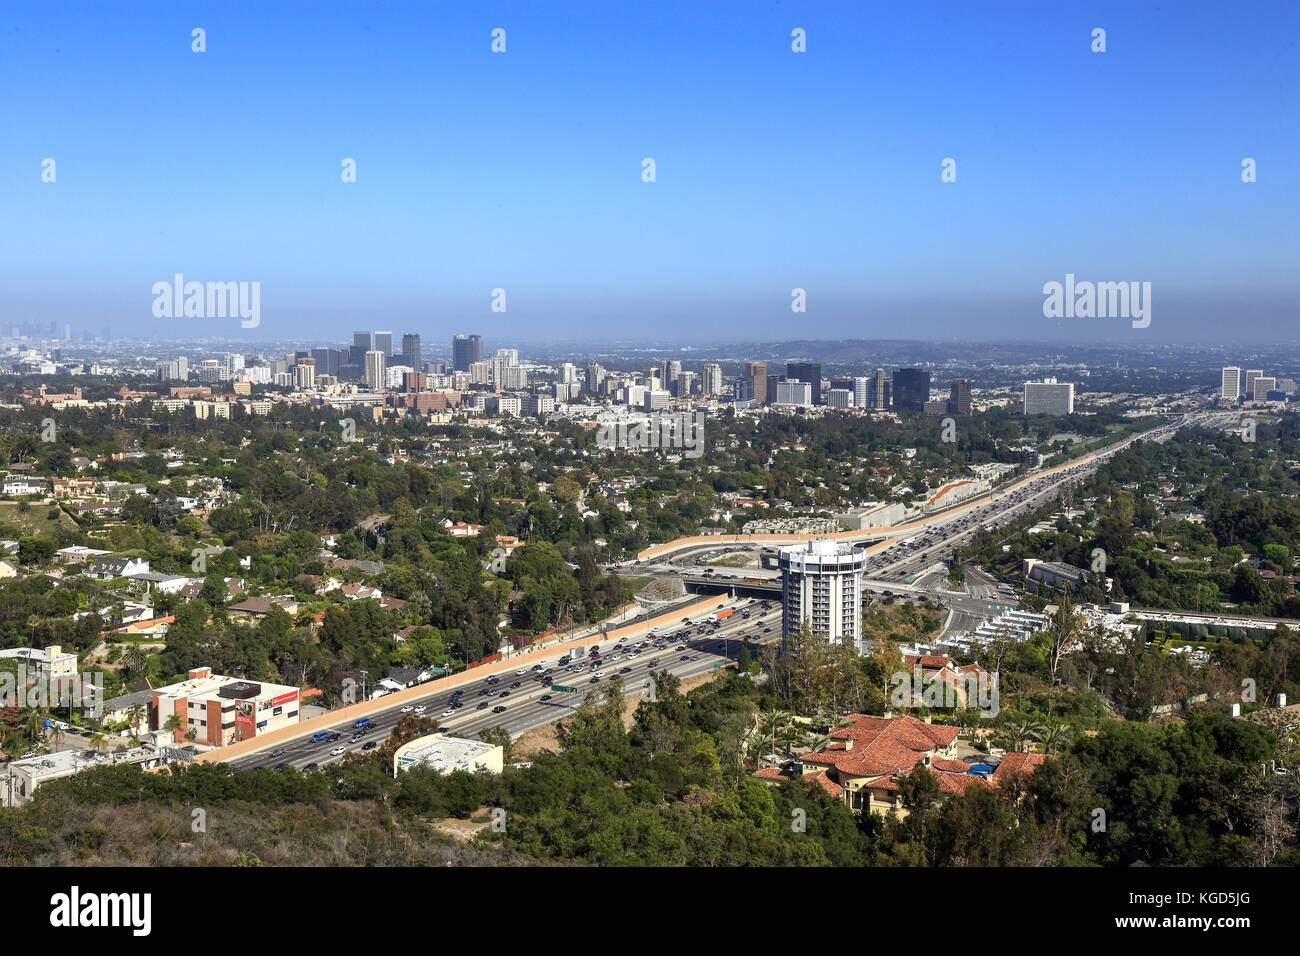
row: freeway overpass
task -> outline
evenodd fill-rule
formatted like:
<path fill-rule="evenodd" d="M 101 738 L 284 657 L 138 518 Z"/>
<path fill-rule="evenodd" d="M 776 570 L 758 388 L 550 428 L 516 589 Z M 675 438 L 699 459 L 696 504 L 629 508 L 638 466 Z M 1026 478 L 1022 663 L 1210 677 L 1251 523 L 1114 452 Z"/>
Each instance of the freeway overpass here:
<path fill-rule="evenodd" d="M 1140 434 L 1122 440 L 1108 447 L 1048 469 L 1039 470 L 949 508 L 900 525 L 884 528 L 853 530 L 823 534 L 745 534 L 690 536 L 646 548 L 637 555 L 638 562 L 670 560 L 687 549 L 713 549 L 759 545 L 779 546 L 799 543 L 820 538 L 827 538 L 852 543 L 875 541 L 885 545 L 881 538 L 912 534 L 1007 496 L 1030 484 L 1060 473 L 1073 471 L 1087 465 L 1101 462 L 1139 440 L 1161 440 L 1180 428 L 1210 416 L 1200 415 L 1184 415 L 1176 421 L 1167 422 Z"/>

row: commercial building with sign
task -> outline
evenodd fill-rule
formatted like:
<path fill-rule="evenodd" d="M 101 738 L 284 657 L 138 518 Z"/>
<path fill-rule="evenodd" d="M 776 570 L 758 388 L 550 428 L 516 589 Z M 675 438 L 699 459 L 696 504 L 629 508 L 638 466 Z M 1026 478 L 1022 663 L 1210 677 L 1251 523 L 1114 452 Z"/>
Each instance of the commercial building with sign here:
<path fill-rule="evenodd" d="M 195 731 L 194 742 L 213 747 L 225 746 L 298 723 L 301 701 L 299 688 L 212 674 L 209 666 L 190 670 L 186 681 L 153 690 L 150 711 L 150 728 L 163 731 L 174 713 L 180 720 L 174 728 L 174 740 L 180 744 L 190 739 L 189 730 Z"/>
<path fill-rule="evenodd" d="M 471 773 L 481 771 L 498 774 L 502 772 L 505 752 L 501 746 L 465 738 L 454 737 L 439 733 L 418 738 L 399 747 L 394 754 L 394 777 L 400 771 L 426 765 L 444 775 L 458 769 Z"/>

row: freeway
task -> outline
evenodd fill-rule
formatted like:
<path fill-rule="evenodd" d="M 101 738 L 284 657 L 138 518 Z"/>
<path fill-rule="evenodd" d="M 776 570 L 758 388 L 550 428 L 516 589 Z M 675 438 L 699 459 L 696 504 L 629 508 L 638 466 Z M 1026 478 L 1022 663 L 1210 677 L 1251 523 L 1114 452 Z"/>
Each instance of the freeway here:
<path fill-rule="evenodd" d="M 906 539 L 959 520 L 1008 499 L 1021 503 L 1027 495 L 1041 502 L 1046 492 L 1068 482 L 1077 483 L 1099 463 L 1126 449 L 1136 441 L 1165 441 L 1178 430 L 1196 424 L 1221 424 L 1225 413 L 1189 413 L 1059 466 L 1037 471 L 979 496 L 898 526 L 825 534 L 779 535 L 775 534 L 700 536 L 683 538 L 652 546 L 639 553 L 636 560 L 613 566 L 609 569 L 638 573 L 670 563 L 679 555 L 708 551 L 739 551 L 797 543 L 822 536 L 850 543 L 877 542 L 889 537 Z"/>
<path fill-rule="evenodd" d="M 631 645 L 648 639 L 649 628 L 636 630 L 619 651 L 609 641 L 599 644 L 604 656 L 599 681 L 592 681 L 594 668 L 581 663 L 588 659 L 576 649 L 571 653 L 580 655 L 563 667 L 558 660 L 570 652 L 558 647 L 542 664 L 555 669 L 548 679 L 536 680 L 532 665 L 494 673 L 501 681 L 493 686 L 477 673 L 464 674 L 465 680 L 371 714 L 373 728 L 354 742 L 351 722 L 333 728 L 344 735 L 341 740 L 315 742 L 309 734 L 230 760 L 230 765 L 240 770 L 286 765 L 302 769 L 342 761 L 349 752 L 362 752 L 369 741 L 382 745 L 405 712 L 414 714 L 417 707 L 425 708 L 420 715 L 438 720 L 440 730 L 456 736 L 476 738 L 483 729 L 504 725 L 513 737 L 568 716 L 593 692 L 600 693 L 614 676 L 622 678 L 626 693 L 639 693 L 647 684 L 651 670 L 666 670 L 685 680 L 708 672 L 738 656 L 745 635 L 751 637 L 751 646 L 780 639 L 780 601 L 730 600 L 720 597 L 718 603 L 735 609 L 731 617 L 703 633 L 698 629 L 706 615 L 695 613 L 688 640 L 663 641 L 663 648 L 634 649 Z M 656 629 L 661 637 L 682 635 L 688 627 L 681 623 Z M 580 692 L 572 695 L 551 691 L 552 684 L 576 687 Z M 454 691 L 462 691 L 463 706 L 452 709 Z M 345 754 L 331 755 L 332 749 L 345 748 Z M 505 712 L 494 713 L 496 706 L 505 706 Z M 749 619 L 742 617 L 745 609 L 752 613 Z"/>

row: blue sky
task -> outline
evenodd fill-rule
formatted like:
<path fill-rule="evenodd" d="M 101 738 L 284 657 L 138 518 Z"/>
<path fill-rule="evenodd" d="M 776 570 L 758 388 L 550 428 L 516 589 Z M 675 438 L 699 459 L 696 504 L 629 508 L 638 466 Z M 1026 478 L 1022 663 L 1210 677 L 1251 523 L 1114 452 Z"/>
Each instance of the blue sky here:
<path fill-rule="evenodd" d="M 680 336 L 685 341 L 842 337 L 1256 341 L 1300 338 L 1296 292 L 1300 240 L 1300 5 L 1171 3 L 701 3 L 10 3 L 0 37 L 0 223 L 0 324 L 32 319 L 143 334 L 217 334 L 212 323 L 153 318 L 151 284 L 181 271 L 188 279 L 261 281 L 262 325 L 243 336 L 343 338 L 354 328 L 410 329 L 439 342 L 455 331 L 482 331 L 490 340 Z M 1085 280 L 1152 282 L 1152 326 L 1138 331 L 1122 320 L 1043 320 L 1041 286 L 1070 272 Z M 807 289 L 808 313 L 790 312 L 791 288 Z M 1258 183 L 1241 183 L 1242 158 L 1257 160 Z M 190 52 L 192 28 L 207 30 L 207 53 Z M 340 182 L 343 157 L 357 160 L 357 183 Z M 490 291 L 506 289 L 507 313 L 490 312 Z M 42 158 L 56 159 L 57 182 L 41 183 Z M 807 30 L 807 53 L 790 51 L 793 28 Z M 490 52 L 494 27 L 506 29 L 507 53 Z M 940 182 L 940 162 L 956 159 L 957 182 Z M 1106 53 L 1090 52 L 1093 28 L 1106 29 Z M 641 182 L 642 158 L 655 158 L 657 182 Z"/>

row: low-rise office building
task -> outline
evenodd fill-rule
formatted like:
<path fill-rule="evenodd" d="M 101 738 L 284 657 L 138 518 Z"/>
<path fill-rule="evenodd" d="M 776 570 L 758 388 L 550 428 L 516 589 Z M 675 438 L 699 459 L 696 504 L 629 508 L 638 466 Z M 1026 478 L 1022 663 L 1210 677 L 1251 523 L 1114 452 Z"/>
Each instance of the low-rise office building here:
<path fill-rule="evenodd" d="M 153 690 L 150 711 L 150 728 L 165 731 L 173 714 L 180 719 L 173 729 L 174 739 L 178 744 L 190 740 L 189 732 L 194 731 L 194 742 L 217 748 L 299 723 L 301 700 L 300 688 L 213 674 L 210 666 L 190 670 L 186 681 Z"/>
<path fill-rule="evenodd" d="M 475 740 L 436 733 L 408 742 L 397 749 L 394 755 L 394 777 L 400 771 L 422 766 L 430 767 L 443 775 L 458 769 L 468 772 L 481 771 L 500 774 L 503 770 L 504 752 L 501 746 Z"/>

